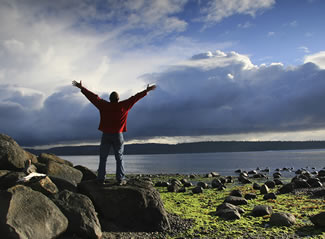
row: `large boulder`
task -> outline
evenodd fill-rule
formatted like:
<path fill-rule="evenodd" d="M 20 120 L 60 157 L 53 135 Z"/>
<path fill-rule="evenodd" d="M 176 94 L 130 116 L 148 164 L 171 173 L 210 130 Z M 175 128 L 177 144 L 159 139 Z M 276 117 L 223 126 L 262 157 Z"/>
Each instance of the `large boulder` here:
<path fill-rule="evenodd" d="M 24 182 L 24 185 L 29 187 L 36 191 L 38 191 L 42 193 L 46 196 L 50 196 L 55 194 L 59 192 L 58 188 L 57 187 L 48 176 L 43 176 L 45 177 L 34 177 L 29 180 L 30 181 Z"/>
<path fill-rule="evenodd" d="M 289 213 L 281 212 L 277 212 L 279 213 L 273 213 L 271 216 L 270 220 L 270 224 L 273 226 L 291 226 L 295 224 L 296 222 L 295 216 Z"/>
<path fill-rule="evenodd" d="M 259 217 L 267 215 L 271 215 L 273 211 L 271 206 L 267 205 L 258 205 L 254 207 L 252 211 L 252 215 L 255 217 Z"/>
<path fill-rule="evenodd" d="M 47 175 L 63 179 L 70 182 L 75 185 L 81 182 L 81 180 L 83 176 L 82 172 L 72 167 L 65 164 L 58 163 L 52 160 L 50 160 L 47 162 L 46 169 L 46 173 Z"/>
<path fill-rule="evenodd" d="M 24 169 L 26 160 L 29 159 L 29 154 L 18 145 L 17 142 L 10 137 L 4 134 L 0 134 L 0 169 L 15 170 L 20 170 Z"/>
<path fill-rule="evenodd" d="M 228 196 L 224 201 L 224 203 L 229 203 L 235 205 L 247 205 L 248 203 L 248 202 L 245 198 L 241 197 L 233 196 Z"/>
<path fill-rule="evenodd" d="M 67 190 L 65 190 L 55 195 L 52 200 L 59 207 L 63 213 L 68 219 L 69 223 L 67 231 L 70 235 L 76 234 L 82 238 L 97 239 L 101 238 L 102 236 L 101 226 L 94 207 L 92 202 L 87 196 L 80 194 L 71 192 Z"/>
<path fill-rule="evenodd" d="M 73 183 L 61 178 L 50 176 L 49 177 L 51 180 L 57 187 L 60 192 L 64 190 L 68 190 L 72 192 L 77 192 L 77 185 L 74 183 Z"/>
<path fill-rule="evenodd" d="M 321 213 L 311 216 L 310 219 L 313 224 L 318 227 L 325 228 L 325 212 L 321 212 Z"/>
<path fill-rule="evenodd" d="M 10 172 L 6 174 L 0 178 L 0 189 L 3 190 L 7 190 L 7 189 L 16 185 L 17 185 L 17 181 L 21 179 L 26 176 L 24 172 L 22 172 L 10 171 Z"/>
<path fill-rule="evenodd" d="M 127 228 L 128 230 L 139 231 L 164 231 L 170 229 L 170 227 L 166 212 L 159 194 L 150 182 L 135 179 L 130 181 L 124 186 L 107 185 L 103 186 L 96 184 L 95 180 L 93 181 L 85 181 L 80 183 L 78 187 L 80 192 L 90 197 L 101 217 L 112 222 L 121 228 Z"/>
<path fill-rule="evenodd" d="M 61 234 L 66 231 L 68 224 L 68 220 L 54 203 L 47 197 L 40 193 L 22 185 L 17 185 L 5 191 L 0 191 L 0 229 L 2 236 L 6 235 L 6 238 L 15 238 L 24 239 L 28 238 L 39 239 L 50 239 L 58 237 Z"/>
<path fill-rule="evenodd" d="M 82 172 L 83 175 L 82 180 L 82 181 L 86 181 L 96 179 L 97 177 L 96 173 L 91 170 L 90 169 L 86 167 L 81 165 L 78 165 L 74 167 L 76 169 Z"/>

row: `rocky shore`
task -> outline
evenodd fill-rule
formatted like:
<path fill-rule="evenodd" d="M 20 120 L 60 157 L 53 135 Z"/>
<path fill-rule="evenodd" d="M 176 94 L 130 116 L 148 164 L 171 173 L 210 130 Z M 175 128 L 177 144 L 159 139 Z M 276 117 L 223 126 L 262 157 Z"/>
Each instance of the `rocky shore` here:
<path fill-rule="evenodd" d="M 52 154 L 43 153 L 37 156 L 25 151 L 9 136 L 0 134 L 0 231 L 9 238 L 57 238 L 62 239 L 77 238 L 223 238 L 325 238 L 325 208 L 324 204 L 325 190 L 325 170 L 314 170 L 286 168 L 276 169 L 273 173 L 268 169 L 257 169 L 246 172 L 242 169 L 236 170 L 237 176 L 220 176 L 216 171 L 203 175 L 129 175 L 127 185 L 119 186 L 112 180 L 108 180 L 105 185 L 98 185 L 95 180 L 96 174 L 82 165 L 75 165 Z M 284 171 L 295 171 L 295 176 L 291 178 L 281 177 Z"/>

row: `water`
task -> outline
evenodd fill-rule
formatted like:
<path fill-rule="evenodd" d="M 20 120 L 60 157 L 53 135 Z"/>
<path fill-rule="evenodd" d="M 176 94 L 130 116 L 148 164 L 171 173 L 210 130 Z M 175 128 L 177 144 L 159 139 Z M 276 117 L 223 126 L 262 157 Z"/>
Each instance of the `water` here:
<path fill-rule="evenodd" d="M 250 170 L 255 169 L 258 167 L 262 169 L 269 167 L 271 171 L 277 168 L 292 167 L 296 169 L 309 167 L 312 172 L 312 166 L 319 170 L 325 166 L 325 149 L 319 150 L 299 150 L 277 151 L 242 152 L 209 153 L 187 154 L 169 154 L 147 155 L 124 155 L 124 162 L 125 170 L 127 174 L 157 174 L 161 173 L 200 174 L 206 173 L 214 171 L 224 175 L 235 175 L 234 171 L 237 169 Z M 74 165 L 83 165 L 93 170 L 97 170 L 99 157 L 95 154 L 90 156 L 61 156 L 61 157 L 74 163 Z M 115 173 L 115 161 L 114 156 L 110 155 L 107 162 L 107 173 Z"/>

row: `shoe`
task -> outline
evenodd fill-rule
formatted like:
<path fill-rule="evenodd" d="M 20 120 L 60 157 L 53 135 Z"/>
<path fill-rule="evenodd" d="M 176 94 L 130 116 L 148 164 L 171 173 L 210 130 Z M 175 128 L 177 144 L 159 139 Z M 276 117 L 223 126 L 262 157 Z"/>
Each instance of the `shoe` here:
<path fill-rule="evenodd" d="M 117 184 L 118 186 L 122 186 L 127 184 L 127 181 L 125 180 L 118 180 Z"/>

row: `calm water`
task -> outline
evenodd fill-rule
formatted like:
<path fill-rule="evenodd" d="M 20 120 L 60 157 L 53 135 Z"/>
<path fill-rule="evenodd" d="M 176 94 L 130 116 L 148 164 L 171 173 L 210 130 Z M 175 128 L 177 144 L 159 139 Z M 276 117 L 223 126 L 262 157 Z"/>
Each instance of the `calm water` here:
<path fill-rule="evenodd" d="M 250 170 L 258 167 L 262 169 L 268 167 L 272 170 L 277 168 L 290 167 L 296 169 L 308 167 L 314 167 L 318 170 L 325 167 L 325 149 L 320 150 L 301 150 L 279 151 L 247 152 L 208 153 L 192 154 L 170 154 L 148 155 L 124 155 L 124 161 L 125 169 L 127 174 L 148 174 L 171 173 L 190 174 L 194 173 L 199 174 L 215 171 L 223 175 L 234 175 L 234 171 L 237 169 Z M 98 163 L 98 155 L 92 156 L 61 156 L 61 157 L 74 163 L 74 165 L 82 165 L 97 171 Z M 115 161 L 114 156 L 110 155 L 107 162 L 107 173 L 115 173 Z"/>

